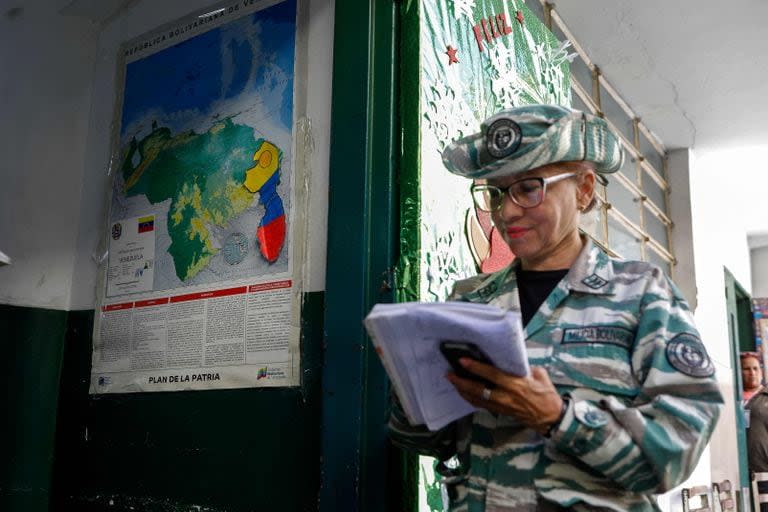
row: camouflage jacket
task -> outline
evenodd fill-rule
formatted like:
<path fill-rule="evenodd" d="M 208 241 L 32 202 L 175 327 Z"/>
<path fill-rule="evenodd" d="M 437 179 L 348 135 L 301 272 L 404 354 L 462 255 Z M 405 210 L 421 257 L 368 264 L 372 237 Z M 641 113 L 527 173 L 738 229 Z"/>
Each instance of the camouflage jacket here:
<path fill-rule="evenodd" d="M 398 406 L 393 408 L 389 432 L 397 445 L 445 460 L 457 455 L 461 465 L 453 472 L 450 510 L 474 512 L 557 510 L 558 506 L 573 510 L 601 510 L 632 511 L 659 510 L 654 496 L 679 484 L 691 473 L 711 435 L 723 404 L 713 365 L 700 340 L 685 299 L 659 268 L 644 262 L 615 260 L 588 241 L 564 279 L 557 285 L 524 329 L 530 364 L 545 367 L 561 395 L 570 399 L 564 418 L 548 439 L 510 419 L 482 410 L 439 431 L 430 433 L 424 426 L 410 426 Z M 491 304 L 513 310 L 520 310 L 514 263 L 507 269 L 457 282 L 451 299 Z"/>
<path fill-rule="evenodd" d="M 744 407 L 749 419 L 747 431 L 747 445 L 749 468 L 751 471 L 762 472 L 768 471 L 768 387 L 764 386 L 748 400 Z"/>

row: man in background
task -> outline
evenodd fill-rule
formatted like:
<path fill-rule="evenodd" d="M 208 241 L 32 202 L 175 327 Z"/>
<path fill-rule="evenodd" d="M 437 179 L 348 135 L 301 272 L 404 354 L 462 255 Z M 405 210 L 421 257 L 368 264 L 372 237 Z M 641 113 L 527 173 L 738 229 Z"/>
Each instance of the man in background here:
<path fill-rule="evenodd" d="M 743 401 L 745 412 L 745 422 L 747 429 L 748 460 L 750 472 L 768 472 L 768 388 L 762 385 L 763 372 L 761 367 L 760 354 L 756 352 L 744 352 L 740 354 L 743 386 Z M 760 492 L 768 491 L 768 485 L 764 482 L 759 482 Z M 768 512 L 768 503 L 761 503 L 761 512 Z"/>
<path fill-rule="evenodd" d="M 745 403 L 761 389 L 762 385 L 762 372 L 759 353 L 755 352 L 742 352 L 740 356 L 741 360 L 741 367 L 743 386 L 743 402 Z"/>

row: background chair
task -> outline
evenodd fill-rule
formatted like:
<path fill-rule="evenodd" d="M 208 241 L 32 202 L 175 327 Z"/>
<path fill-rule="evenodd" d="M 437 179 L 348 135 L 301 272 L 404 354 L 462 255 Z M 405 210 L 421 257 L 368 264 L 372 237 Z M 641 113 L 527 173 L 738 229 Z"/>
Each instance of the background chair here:
<path fill-rule="evenodd" d="M 716 511 L 728 512 L 731 511 L 736 511 L 736 502 L 733 496 L 733 489 L 730 480 L 727 479 L 720 482 L 712 482 L 712 493 L 713 503 Z"/>
<path fill-rule="evenodd" d="M 753 504 L 754 511 L 757 512 L 768 511 L 768 472 L 751 472 L 751 481 Z"/>
<path fill-rule="evenodd" d="M 683 512 L 714 512 L 710 505 L 710 497 L 709 486 L 704 485 L 681 489 L 682 498 Z"/>

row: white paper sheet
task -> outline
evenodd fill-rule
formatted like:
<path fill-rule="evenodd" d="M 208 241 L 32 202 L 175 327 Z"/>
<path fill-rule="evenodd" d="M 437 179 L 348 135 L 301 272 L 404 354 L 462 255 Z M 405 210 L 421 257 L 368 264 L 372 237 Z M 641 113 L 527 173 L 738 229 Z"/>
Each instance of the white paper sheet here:
<path fill-rule="evenodd" d="M 365 320 L 365 325 L 379 353 L 409 420 L 414 424 L 426 424 L 430 430 L 437 430 L 451 422 L 473 412 L 475 408 L 461 397 L 445 376 L 452 369 L 438 348 L 443 340 L 473 342 L 490 357 L 496 367 L 508 373 L 522 376 L 528 374 L 529 368 L 520 312 L 506 311 L 490 305 L 458 302 L 377 304 Z"/>

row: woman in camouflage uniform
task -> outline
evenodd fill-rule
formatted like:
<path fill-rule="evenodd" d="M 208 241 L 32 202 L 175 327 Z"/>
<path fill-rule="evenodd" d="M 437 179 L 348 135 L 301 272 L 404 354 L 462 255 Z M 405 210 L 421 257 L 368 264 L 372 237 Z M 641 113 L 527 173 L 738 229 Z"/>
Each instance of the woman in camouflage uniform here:
<path fill-rule="evenodd" d="M 517 377 L 471 359 L 460 360 L 469 371 L 494 382 L 493 388 L 452 374 L 447 376 L 464 398 L 480 411 L 437 432 L 409 424 L 396 403 L 389 425 L 395 444 L 439 458 L 449 487 L 450 510 L 476 512 L 570 510 L 658 511 L 654 495 L 678 486 L 694 468 L 720 414 L 722 400 L 712 364 L 698 334 L 685 299 L 660 269 L 648 263 L 612 259 L 578 231 L 581 215 L 593 207 L 596 173 L 610 173 L 620 169 L 624 157 L 619 139 L 601 118 L 555 105 L 532 105 L 505 110 L 484 122 L 479 133 L 453 142 L 442 155 L 449 171 L 473 179 L 472 191 L 476 206 L 491 213 L 494 223 L 517 258 L 511 266 L 493 274 L 483 274 L 457 283 L 451 300 L 485 303 L 522 312 L 531 372 L 528 377 Z"/>

